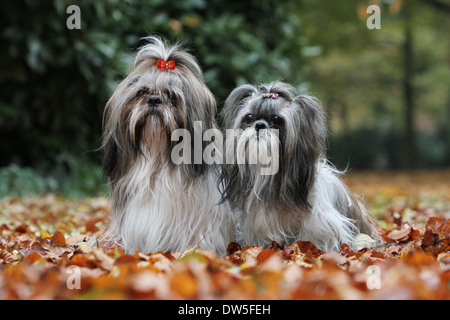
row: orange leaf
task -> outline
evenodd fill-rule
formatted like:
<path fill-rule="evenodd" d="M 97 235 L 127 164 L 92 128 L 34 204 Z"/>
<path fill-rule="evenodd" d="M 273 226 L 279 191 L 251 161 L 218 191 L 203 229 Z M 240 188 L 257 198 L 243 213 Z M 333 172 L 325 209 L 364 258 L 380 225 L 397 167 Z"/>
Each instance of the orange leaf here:
<path fill-rule="evenodd" d="M 173 291 L 185 299 L 195 299 L 197 294 L 198 286 L 198 281 L 192 274 L 189 270 L 184 270 L 173 275 L 170 280 L 170 287 L 172 291 Z"/>
<path fill-rule="evenodd" d="M 258 263 L 259 264 L 263 263 L 268 259 L 274 254 L 276 253 L 273 249 L 269 248 L 261 251 L 256 258 L 256 259 Z"/>
<path fill-rule="evenodd" d="M 32 252 L 23 260 L 29 262 L 32 264 L 42 258 L 40 254 L 36 252 Z"/>
<path fill-rule="evenodd" d="M 98 231 L 99 231 L 99 229 L 95 224 L 100 221 L 102 221 L 102 219 L 98 218 L 93 218 L 95 219 L 90 219 L 86 224 L 86 231 L 94 233 Z"/>
<path fill-rule="evenodd" d="M 56 231 L 53 235 L 51 239 L 52 244 L 57 245 L 63 246 L 66 245 L 65 239 L 64 235 L 60 232 L 58 231 Z"/>
<path fill-rule="evenodd" d="M 134 256 L 127 254 L 123 254 L 125 255 L 122 255 L 116 259 L 114 264 L 116 265 L 132 263 L 137 261 Z"/>

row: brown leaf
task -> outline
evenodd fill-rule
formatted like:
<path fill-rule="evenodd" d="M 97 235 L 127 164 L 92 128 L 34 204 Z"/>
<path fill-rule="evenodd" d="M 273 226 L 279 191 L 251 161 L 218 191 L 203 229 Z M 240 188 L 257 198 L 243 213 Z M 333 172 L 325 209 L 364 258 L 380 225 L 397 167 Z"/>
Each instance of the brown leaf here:
<path fill-rule="evenodd" d="M 71 246 L 77 245 L 78 243 L 82 242 L 86 242 L 89 237 L 89 236 L 82 234 L 81 235 L 77 235 L 69 237 L 66 241 L 66 245 Z"/>
<path fill-rule="evenodd" d="M 302 253 L 307 253 L 309 250 L 313 256 L 316 257 L 320 256 L 324 252 L 318 249 L 312 242 L 308 241 L 297 241 L 296 243 L 299 249 Z"/>
<path fill-rule="evenodd" d="M 132 263 L 137 261 L 134 256 L 127 254 L 123 254 L 125 255 L 122 255 L 116 259 L 114 264 L 116 265 Z"/>
<path fill-rule="evenodd" d="M 431 217 L 427 222 L 425 229 L 428 231 L 429 230 L 436 234 L 440 235 L 442 239 L 445 239 L 450 238 L 450 220 L 442 217 Z"/>
<path fill-rule="evenodd" d="M 65 237 L 64 236 L 61 232 L 57 231 L 56 231 L 53 235 L 51 239 L 52 244 L 54 245 L 58 245 L 62 246 L 66 245 Z"/>
<path fill-rule="evenodd" d="M 103 249 L 93 249 L 93 253 L 97 260 L 100 262 L 101 266 L 104 270 L 111 271 L 114 265 L 114 259 L 103 252 Z"/>
<path fill-rule="evenodd" d="M 258 246 L 245 246 L 240 252 L 240 258 L 245 262 L 251 266 L 258 264 L 256 258 L 261 251 L 262 251 L 262 247 Z"/>
<path fill-rule="evenodd" d="M 240 245 L 236 242 L 231 242 L 228 246 L 226 251 L 226 255 L 228 256 L 233 254 L 238 251 L 242 249 Z"/>
<path fill-rule="evenodd" d="M 284 248 L 285 247 L 279 244 L 279 243 L 274 240 L 273 239 L 271 246 L 272 249 L 275 250 L 283 250 Z"/>
<path fill-rule="evenodd" d="M 263 263 L 273 255 L 277 252 L 270 248 L 262 250 L 257 256 L 256 259 L 258 264 L 262 264 Z"/>
<path fill-rule="evenodd" d="M 80 250 L 84 253 L 88 253 L 93 251 L 93 248 L 89 246 L 87 242 L 81 241 L 83 242 L 78 243 L 78 246 Z"/>
<path fill-rule="evenodd" d="M 99 229 L 95 224 L 100 221 L 102 221 L 102 219 L 97 218 L 89 220 L 86 224 L 86 231 L 94 233 L 95 233 L 100 230 Z"/>
<path fill-rule="evenodd" d="M 1 249 L 0 252 L 0 263 L 1 265 L 2 261 L 5 263 L 11 263 L 16 262 L 19 260 L 18 257 L 15 256 L 7 251 L 3 249 Z"/>
<path fill-rule="evenodd" d="M 15 228 L 16 233 L 17 232 L 22 233 L 26 233 L 27 231 L 27 226 L 23 224 L 20 225 Z"/>
<path fill-rule="evenodd" d="M 440 241 L 440 239 L 439 235 L 435 233 L 430 230 L 426 230 L 422 240 L 422 248 L 425 248 L 431 246 L 435 246 L 439 245 Z"/>
<path fill-rule="evenodd" d="M 330 253 L 326 253 L 320 256 L 320 261 L 327 263 L 329 263 L 335 265 L 342 265 L 346 263 L 347 261 L 346 257 L 345 257 L 337 252 L 328 252 Z"/>
<path fill-rule="evenodd" d="M 101 265 L 102 261 L 99 261 L 92 251 L 91 253 L 85 254 L 79 253 L 75 253 L 66 264 L 66 266 L 75 265 L 79 266 L 80 267 L 85 267 L 90 269 L 94 269 L 98 271 L 105 272 L 99 268 Z"/>
<path fill-rule="evenodd" d="M 412 230 L 412 228 L 409 224 L 405 223 L 406 224 L 403 224 L 401 229 L 399 230 L 392 230 L 388 235 L 389 238 L 396 241 L 400 241 L 407 240 Z"/>

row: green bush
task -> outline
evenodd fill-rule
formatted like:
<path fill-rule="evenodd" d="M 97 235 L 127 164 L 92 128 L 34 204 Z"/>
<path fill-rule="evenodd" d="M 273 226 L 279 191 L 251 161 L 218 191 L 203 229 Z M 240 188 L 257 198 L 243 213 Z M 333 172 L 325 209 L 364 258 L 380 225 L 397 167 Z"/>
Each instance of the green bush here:
<path fill-rule="evenodd" d="M 13 163 L 7 167 L 0 169 L 0 197 L 7 195 L 17 195 L 19 196 L 31 194 L 38 194 L 48 192 L 53 192 L 57 190 L 58 184 L 54 178 L 45 178 L 36 173 L 32 168 L 21 168 Z"/>
<path fill-rule="evenodd" d="M 105 181 L 101 175 L 101 168 L 97 165 L 88 162 L 72 161 L 69 162 L 72 167 L 68 170 L 62 166 L 57 168 L 52 172 L 44 175 L 37 170 L 29 167 L 20 167 L 14 164 L 4 167 L 0 169 L 0 198 L 7 196 L 21 196 L 50 193 L 57 193 L 66 196 L 78 197 L 104 195 L 108 194 Z"/>

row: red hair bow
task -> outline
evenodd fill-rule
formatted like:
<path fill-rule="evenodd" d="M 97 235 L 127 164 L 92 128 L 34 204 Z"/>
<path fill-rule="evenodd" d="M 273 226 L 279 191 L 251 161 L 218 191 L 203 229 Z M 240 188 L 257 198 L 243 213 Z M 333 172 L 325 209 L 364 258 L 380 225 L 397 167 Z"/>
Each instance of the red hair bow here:
<path fill-rule="evenodd" d="M 172 70 L 176 69 L 175 68 L 175 61 L 173 60 L 166 62 L 162 60 L 158 59 L 157 64 L 157 69 L 161 71 Z"/>

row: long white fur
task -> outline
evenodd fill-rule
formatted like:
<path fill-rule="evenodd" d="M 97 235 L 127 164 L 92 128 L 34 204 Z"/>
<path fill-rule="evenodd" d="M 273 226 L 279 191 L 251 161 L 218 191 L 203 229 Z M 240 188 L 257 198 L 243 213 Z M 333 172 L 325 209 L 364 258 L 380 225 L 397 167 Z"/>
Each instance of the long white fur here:
<path fill-rule="evenodd" d="M 352 243 L 357 231 L 354 221 L 339 213 L 334 205 L 341 194 L 349 198 L 349 207 L 351 204 L 347 189 L 338 177 L 340 173 L 323 159 L 316 164 L 317 179 L 312 188 L 309 198 L 312 208 L 310 212 L 298 212 L 298 215 L 294 215 L 290 212 L 283 212 L 279 209 L 271 210 L 266 209 L 264 203 L 259 199 L 257 191 L 263 188 L 257 184 L 264 183 L 264 178 L 269 180 L 270 176 L 257 176 L 255 180 L 255 187 L 250 199 L 247 199 L 246 212 L 238 212 L 238 240 L 245 245 L 258 245 L 267 247 L 274 240 L 283 245 L 293 243 L 298 240 L 311 241 L 322 251 L 335 251 L 340 249 L 340 243 Z"/>
<path fill-rule="evenodd" d="M 124 207 L 115 212 L 109 230 L 112 235 L 120 235 L 120 241 L 126 251 L 138 250 L 142 252 L 168 251 L 182 252 L 189 247 L 197 244 L 204 249 L 215 251 L 223 256 L 229 243 L 233 238 L 233 225 L 225 205 L 217 205 L 220 199 L 216 179 L 212 173 L 201 178 L 190 181 L 186 186 L 184 174 L 177 168 L 171 169 L 167 166 L 161 168 L 161 163 L 155 163 L 150 156 L 140 156 L 133 168 L 118 186 L 130 199 Z"/>

